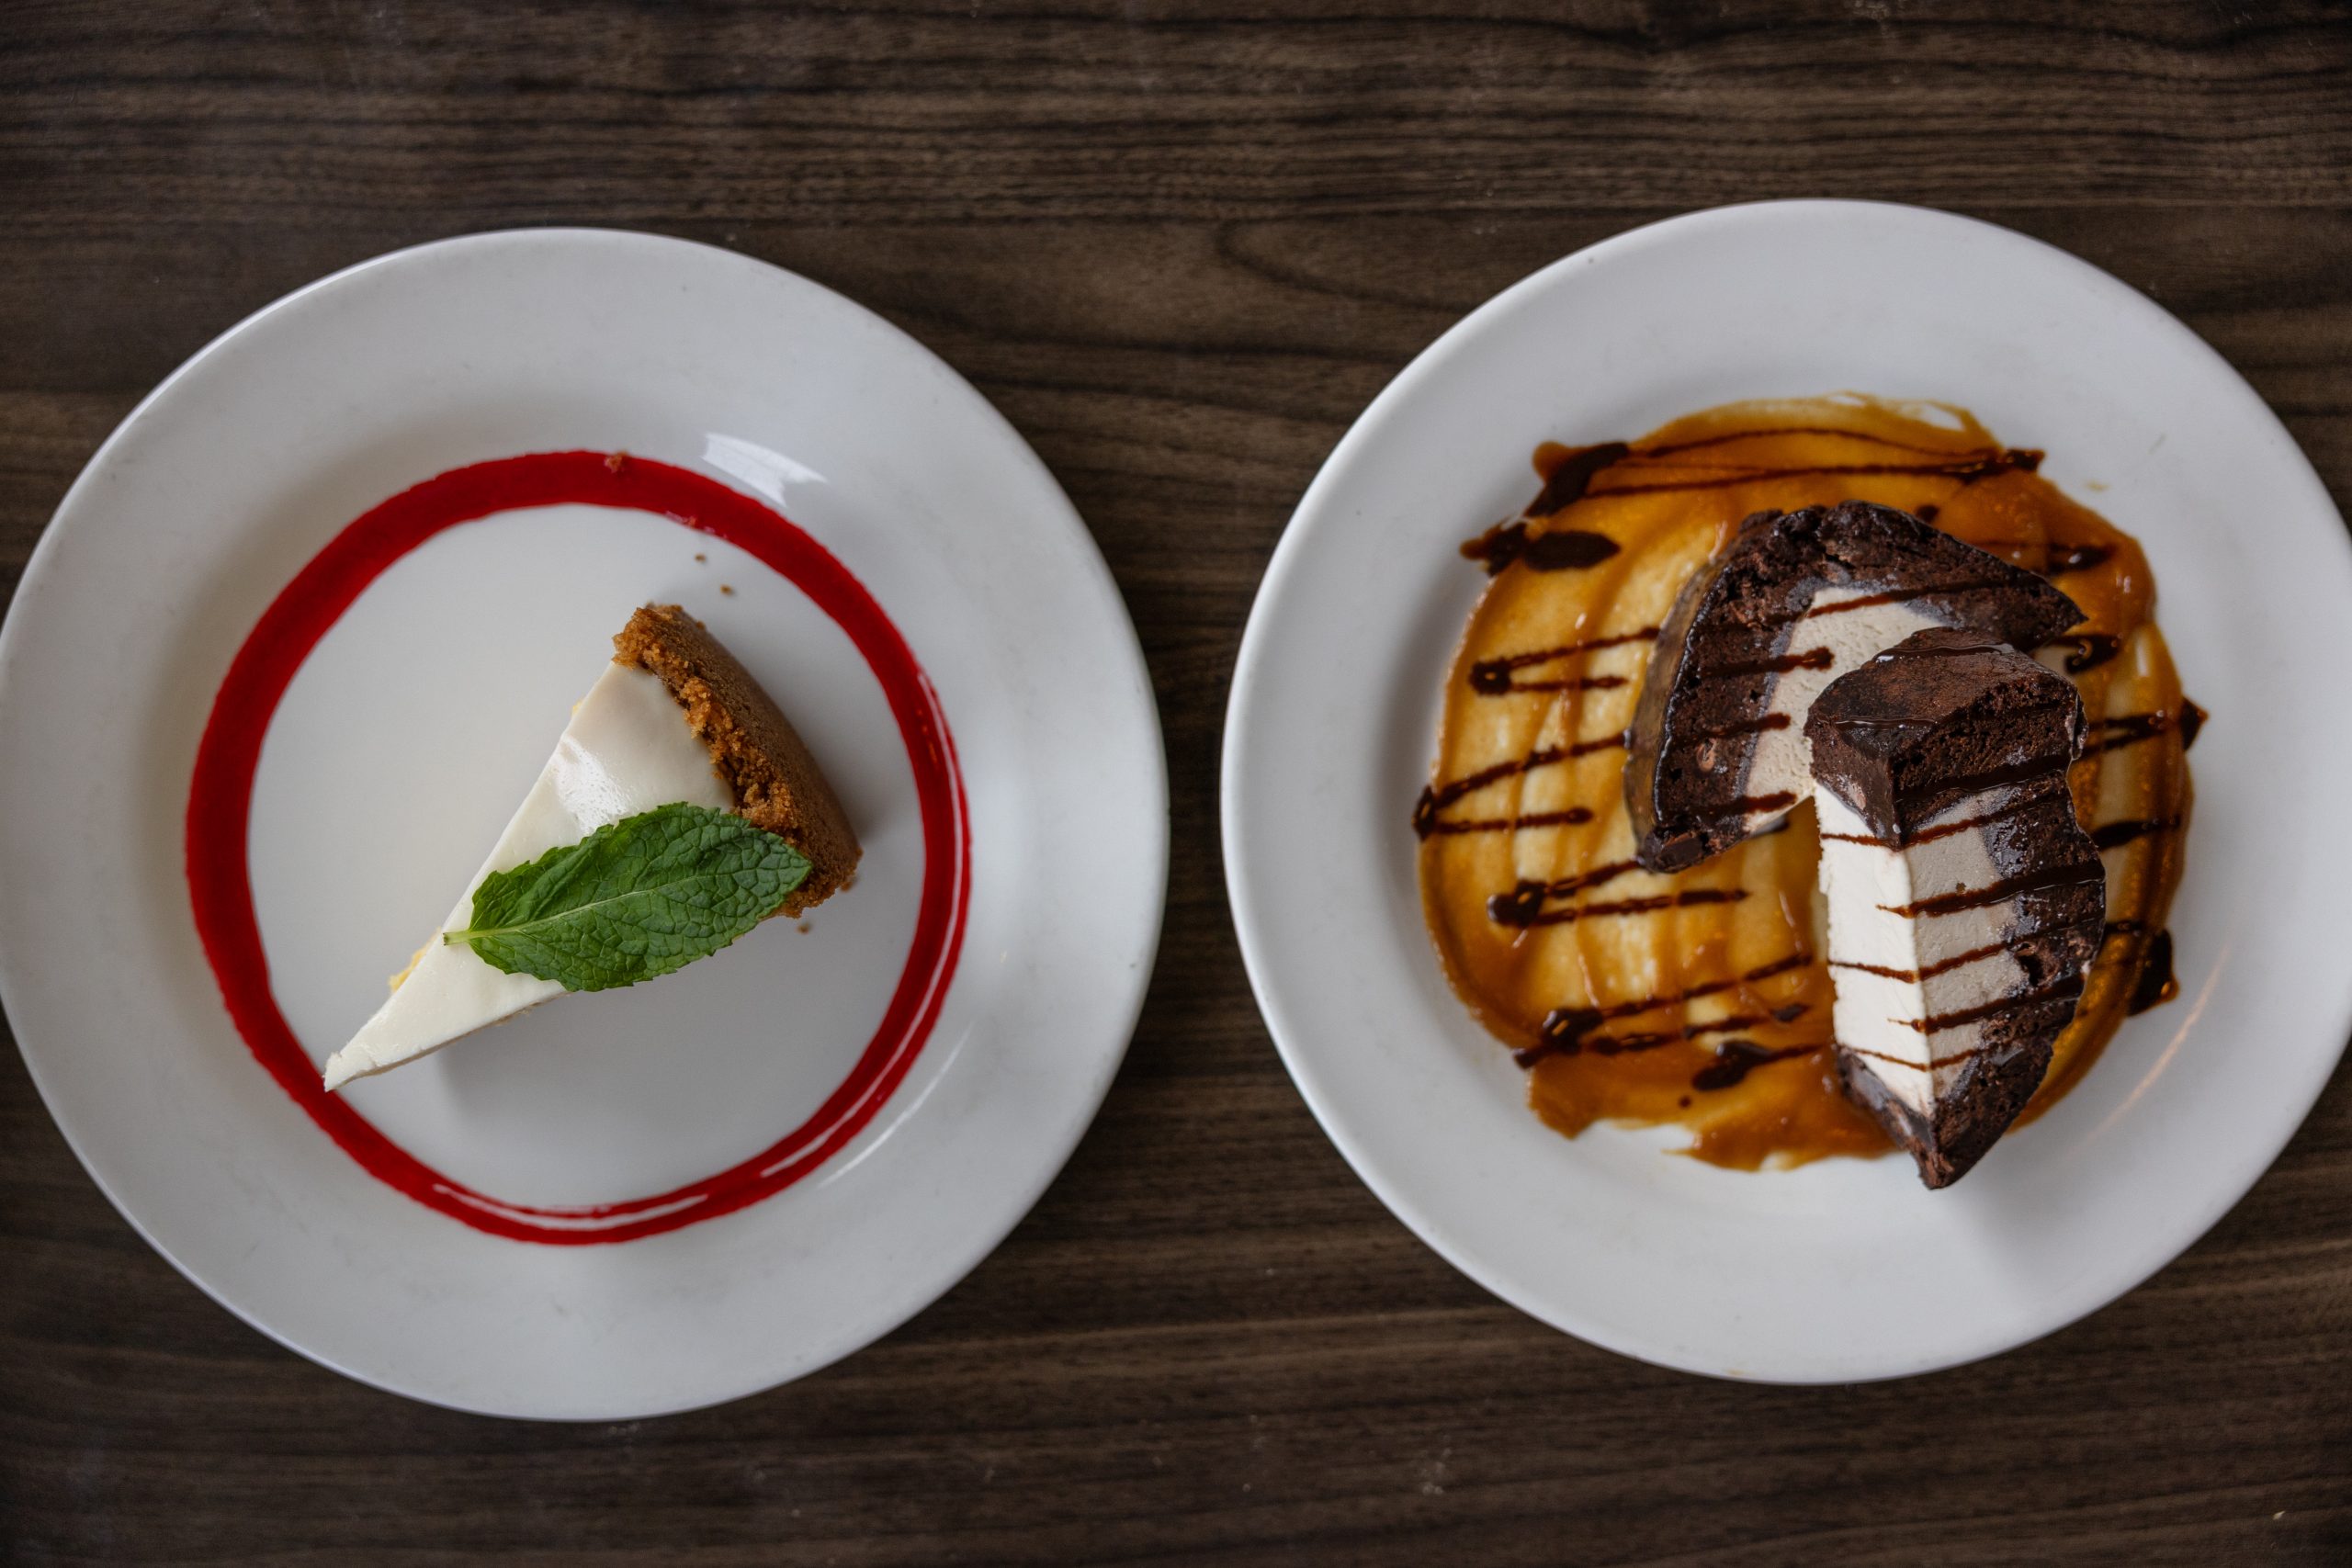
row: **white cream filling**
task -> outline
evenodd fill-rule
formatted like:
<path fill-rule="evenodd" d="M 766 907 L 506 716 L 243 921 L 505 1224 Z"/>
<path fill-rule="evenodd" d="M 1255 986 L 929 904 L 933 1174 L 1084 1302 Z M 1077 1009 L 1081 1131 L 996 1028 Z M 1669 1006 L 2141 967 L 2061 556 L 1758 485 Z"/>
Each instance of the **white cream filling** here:
<path fill-rule="evenodd" d="M 1784 715 L 1791 720 L 1784 728 L 1760 731 L 1751 750 L 1748 774 L 1740 793 L 1754 799 L 1787 793 L 1792 806 L 1749 812 L 1743 831 L 1752 834 L 1780 819 L 1813 789 L 1810 742 L 1804 732 L 1811 706 L 1832 682 L 1921 630 L 1944 624 L 1922 613 L 1914 604 L 1894 603 L 1823 615 L 1818 611 L 1881 591 L 1851 585 L 1821 589 L 1808 604 L 1808 616 L 1796 622 L 1782 654 L 1794 658 L 1826 650 L 1831 660 L 1827 667 L 1790 669 L 1775 677 L 1767 696 L 1767 714 Z"/>
<path fill-rule="evenodd" d="M 1869 838 L 1871 828 L 1833 790 L 1816 784 L 1815 797 L 1822 834 L 1820 880 L 1828 906 L 1828 944 L 1834 989 L 1833 1029 L 1839 1046 L 1864 1054 L 1851 1060 L 1912 1109 L 1925 1116 L 1983 1037 L 1981 1021 L 1924 1032 L 1920 1023 L 1996 1002 L 2026 987 L 2026 972 L 2002 945 L 2020 917 L 2018 899 L 1939 915 L 1905 916 L 1895 910 L 1963 888 L 1984 888 L 2000 880 L 1984 829 L 1967 829 L 1898 849 L 1844 840 L 1832 835 Z M 1962 799 L 1918 825 L 1920 829 L 1989 815 L 2014 797 L 2014 789 L 2001 788 Z M 1987 948 L 1982 955 L 1922 978 L 1919 972 Z"/>
<path fill-rule="evenodd" d="M 383 1005 L 325 1065 L 327 1090 L 406 1062 L 563 992 L 556 982 L 500 972 L 462 944 L 446 945 L 440 932 L 466 928 L 474 890 L 492 872 L 517 866 L 624 818 L 675 801 L 732 810 L 733 795 L 659 677 L 639 668 L 612 663 L 578 705 L 546 766 L 446 920 Z"/>

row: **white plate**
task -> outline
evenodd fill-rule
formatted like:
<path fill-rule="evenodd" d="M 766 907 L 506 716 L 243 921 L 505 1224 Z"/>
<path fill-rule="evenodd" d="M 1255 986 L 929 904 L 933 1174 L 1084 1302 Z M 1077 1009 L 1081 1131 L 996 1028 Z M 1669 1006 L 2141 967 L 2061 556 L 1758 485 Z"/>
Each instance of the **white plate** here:
<path fill-rule="evenodd" d="M 165 381 L 91 461 L 42 539 L 0 638 L 0 980 L 28 1066 L 62 1129 L 111 1200 L 188 1277 L 257 1326 L 328 1366 L 416 1398 L 498 1414 L 612 1419 L 704 1404 L 794 1378 L 867 1343 L 941 1294 L 1012 1228 L 1074 1147 L 1114 1071 L 1141 1001 L 1163 906 L 1167 835 L 1164 761 L 1144 665 L 1111 578 L 1067 499 L 1011 427 L 938 358 L 870 312 L 790 274 L 719 250 L 624 232 L 484 234 L 389 255 L 301 290 L 236 327 Z M 309 1075 L 381 998 L 384 976 L 435 923 L 527 785 L 632 605 L 677 600 L 707 621 L 788 709 L 849 805 L 867 848 L 857 884 L 794 929 L 773 920 L 708 963 L 631 991 L 570 998 L 328 1101 Z M 474 520 L 420 539 L 418 496 L 353 521 L 433 475 L 526 454 L 582 449 L 632 456 L 476 470 L 422 493 Z M 268 716 L 247 811 L 237 716 Z M 219 703 L 206 773 L 224 792 L 190 813 L 191 770 Z M 497 475 L 541 488 L 458 496 Z"/>
<path fill-rule="evenodd" d="M 2352 552 L 2325 491 L 2280 424 L 2223 360 L 2151 301 L 2077 259 L 1999 228 L 1915 208 L 1805 201 L 1705 211 L 1618 236 L 1542 271 L 1475 312 L 1406 368 L 1343 439 L 1295 512 L 1254 606 L 1231 695 L 1223 779 L 1225 858 L 1241 945 L 1268 1022 L 1305 1097 L 1357 1173 L 1433 1248 L 1495 1292 L 1550 1324 L 1624 1354 L 1709 1374 L 1795 1382 L 1914 1373 L 1992 1354 L 2063 1325 L 2127 1291 L 2188 1246 L 2253 1184 L 2305 1115 L 2338 1057 L 2352 1012 L 2344 953 L 2352 951 L 2352 844 L 2342 829 L 2343 783 L 2352 770 Z M 1905 1160 L 1827 1160 L 1792 1172 L 1740 1174 L 1662 1153 L 1679 1138 L 1604 1128 L 1563 1140 L 1524 1109 L 1522 1074 L 1449 994 L 1422 929 L 1409 812 L 1432 753 L 1443 669 L 1482 581 L 1453 547 L 1525 503 L 1533 446 L 1633 436 L 1680 413 L 1735 400 L 1851 390 L 1965 404 L 2006 441 L 2050 449 L 2043 473 L 2142 539 L 2159 579 L 2162 624 L 2190 694 L 2214 716 L 2192 760 L 2199 800 L 2174 919 L 2183 998 L 2129 1021 L 2086 1082 L 1952 1190 L 1926 1192 Z"/>

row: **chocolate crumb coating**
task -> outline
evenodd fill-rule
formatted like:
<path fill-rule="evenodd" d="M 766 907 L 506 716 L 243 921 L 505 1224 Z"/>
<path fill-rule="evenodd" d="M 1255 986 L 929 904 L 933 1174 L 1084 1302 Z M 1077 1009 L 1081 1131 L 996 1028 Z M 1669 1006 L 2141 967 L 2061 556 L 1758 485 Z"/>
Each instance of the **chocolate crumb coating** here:
<path fill-rule="evenodd" d="M 822 901 L 852 882 L 862 851 L 854 829 L 812 754 L 774 700 L 711 633 L 677 605 L 647 605 L 638 609 L 614 642 L 616 661 L 647 670 L 661 678 L 735 795 L 738 809 L 747 820 L 786 840 L 809 859 L 810 872 L 776 912 L 795 916 Z"/>
<path fill-rule="evenodd" d="M 1971 1169 L 2026 1106 L 2048 1069 L 2054 1040 L 2072 1020 L 2087 966 L 2101 942 L 2106 882 L 2097 843 L 2078 824 L 2066 774 L 2084 746 L 2085 716 L 2073 683 L 2032 660 L 1978 633 L 1940 627 L 1918 633 L 1833 682 L 1814 705 L 1807 721 L 1815 781 L 1862 820 L 1872 849 L 1902 853 L 1963 832 L 1978 836 L 1993 881 L 1986 886 L 1960 886 L 1887 912 L 1922 922 L 1980 910 L 2001 919 L 1996 945 L 1976 961 L 2013 966 L 2005 994 L 1918 1023 L 1939 1070 L 1926 1112 L 1894 1095 L 1869 1053 L 1856 1050 L 1841 1009 L 1838 1066 L 1842 1086 L 1914 1158 L 1928 1187 L 1946 1187 Z M 1858 965 L 1840 964 L 1839 905 L 1832 884 L 1830 947 L 1833 976 L 1849 976 Z"/>
<path fill-rule="evenodd" d="M 1971 1058 L 1961 1070 L 1960 1079 L 1939 1100 L 1933 1120 L 1921 1115 L 1890 1092 L 1882 1080 L 1849 1053 L 1839 1051 L 1836 1062 L 1838 1082 L 1847 1097 L 1874 1118 L 1895 1143 L 1912 1156 L 1923 1184 L 1931 1190 L 1949 1187 L 1969 1172 L 2020 1114 L 2047 1073 L 2056 1027 L 2039 1044 L 1988 1057 Z"/>
<path fill-rule="evenodd" d="M 2038 647 L 2083 620 L 2079 607 L 2048 581 L 1893 508 L 1851 500 L 1832 507 L 1755 513 L 1744 521 L 1732 543 L 1699 570 L 1680 592 L 1653 650 L 1631 729 L 1625 786 L 1639 863 L 1651 871 L 1682 870 L 1730 847 L 1796 804 L 1802 789 L 1758 793 L 1750 771 L 1763 732 L 1805 723 L 1804 712 L 1775 713 L 1773 695 L 1792 671 L 1831 669 L 1828 655 L 1818 648 L 1792 656 L 1790 644 L 1813 617 L 1848 608 L 1899 604 L 1939 625 L 1965 627 L 2025 649 Z M 1817 594 L 1846 590 L 1847 606 L 1815 606 Z"/>

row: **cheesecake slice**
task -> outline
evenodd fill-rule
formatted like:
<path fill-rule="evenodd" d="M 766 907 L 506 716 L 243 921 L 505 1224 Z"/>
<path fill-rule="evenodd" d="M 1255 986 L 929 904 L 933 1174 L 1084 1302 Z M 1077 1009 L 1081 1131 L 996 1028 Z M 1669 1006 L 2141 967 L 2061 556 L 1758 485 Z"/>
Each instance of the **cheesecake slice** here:
<path fill-rule="evenodd" d="M 492 874 L 522 865 L 610 824 L 674 802 L 734 812 L 792 843 L 808 861 L 808 874 L 774 913 L 796 915 L 848 885 L 861 853 L 854 829 L 812 755 L 774 701 L 710 633 L 676 605 L 639 608 L 614 641 L 614 659 L 576 707 L 549 760 L 440 930 L 461 931 L 469 924 L 474 891 Z M 558 982 L 495 968 L 465 944 L 447 944 L 437 931 L 405 971 L 392 979 L 392 994 L 323 1069 L 326 1089 L 396 1066 L 563 993 Z"/>
<path fill-rule="evenodd" d="M 1755 513 L 1681 591 L 1655 644 L 1629 737 L 1626 795 L 1640 864 L 1652 871 L 1683 870 L 1776 823 L 1812 791 L 1806 722 L 1811 705 L 1835 680 L 1916 632 L 1933 626 L 1961 626 L 2030 651 L 2082 620 L 2082 611 L 2051 583 L 1895 509 L 1849 500 L 1834 507 Z"/>
<path fill-rule="evenodd" d="M 2018 651 L 1975 633 L 1939 628 L 1917 633 L 1835 682 L 1813 705 L 1807 723 L 1821 838 L 1820 883 L 1826 899 L 1838 1070 L 1845 1091 L 1913 1156 L 1926 1186 L 1941 1189 L 1967 1173 L 2021 1111 L 2046 1073 L 2054 1039 L 2072 1019 L 2102 934 L 2106 887 L 2098 847 L 2078 824 L 2066 774 L 2084 740 L 2084 714 L 2073 683 Z"/>

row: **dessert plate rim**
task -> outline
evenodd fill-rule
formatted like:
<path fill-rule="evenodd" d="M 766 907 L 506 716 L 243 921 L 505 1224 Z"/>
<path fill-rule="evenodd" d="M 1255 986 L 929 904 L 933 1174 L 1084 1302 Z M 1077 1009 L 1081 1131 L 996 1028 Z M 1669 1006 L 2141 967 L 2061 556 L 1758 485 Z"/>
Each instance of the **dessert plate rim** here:
<path fill-rule="evenodd" d="M 1707 276 L 1697 253 L 1743 265 L 1770 245 L 1847 248 L 1894 262 L 1929 245 L 1966 248 L 2135 338 L 2225 400 L 2264 476 L 2289 501 L 2320 592 L 2352 591 L 2352 544 L 2319 477 L 2259 396 L 2219 354 L 2154 301 L 2079 257 L 2014 231 L 1930 209 L 1863 200 L 1751 202 L 1688 213 L 1613 235 L 1538 270 L 1481 304 L 1408 363 L 1350 426 L 1302 497 L 1270 560 L 1246 626 L 1228 702 L 1221 773 L 1221 831 L 1236 931 L 1256 998 L 1286 1067 L 1326 1134 L 1376 1196 L 1442 1258 L 1496 1294 L 1549 1325 L 1621 1354 L 1701 1374 L 1771 1382 L 1852 1382 L 1919 1374 L 1996 1354 L 2063 1327 L 2129 1292 L 2202 1235 L 2270 1167 L 2324 1089 L 2352 1030 L 2352 987 L 2310 986 L 2295 1043 L 2260 1112 L 2233 1128 L 2198 1190 L 2064 1280 L 2028 1280 L 1994 1323 L 1814 1344 L 1769 1307 L 1724 1314 L 1719 1329 L 1664 1319 L 1701 1274 L 1668 1244 L 1634 1243 L 1563 1212 L 1598 1201 L 1683 1214 L 1706 1233 L 1746 1207 L 1799 1216 L 1868 1185 L 1871 1168 L 1912 1181 L 1905 1161 L 1826 1161 L 1789 1172 L 1736 1173 L 1657 1157 L 1667 1139 L 1606 1127 L 1559 1139 L 1515 1100 L 1512 1079 L 1473 1058 L 1480 1043 L 1507 1061 L 1446 988 L 1422 932 L 1407 823 L 1410 795 L 1374 805 L 1397 832 L 1348 841 L 1378 865 L 1300 893 L 1275 846 L 1288 837 L 1314 842 L 1329 863 L 1336 838 L 1316 838 L 1301 769 L 1282 753 L 1311 752 L 1319 781 L 1396 769 L 1368 721 L 1312 728 L 1317 691 L 1299 645 L 1328 632 L 1318 662 L 1358 679 L 1392 666 L 1428 686 L 1427 716 L 1471 591 L 1452 591 L 1450 616 L 1400 592 L 1358 617 L 1401 627 L 1387 642 L 1351 642 L 1313 580 L 1344 580 L 1363 594 L 1375 570 L 1342 557 L 1380 558 L 1412 538 L 1437 573 L 1455 543 L 1518 508 L 1526 453 L 1539 442 L 1609 440 L 1720 402 L 1847 392 L 1969 405 L 2002 437 L 2071 457 L 2065 430 L 2022 430 L 1929 375 L 1895 387 L 1806 377 L 1807 349 L 1767 319 L 1726 348 L 1747 379 L 1715 391 L 1710 370 L 1670 358 L 1634 369 L 1628 400 L 1647 423 L 1594 423 L 1619 389 L 1589 390 L 1566 364 L 1552 368 L 1562 391 L 1534 412 L 1481 405 L 1469 376 L 1561 344 L 1497 345 L 1507 332 L 1559 327 L 1585 289 L 1634 265 L 1673 265 L 1683 282 Z M 2238 943 L 2191 976 L 2175 1006 L 2131 1022 L 2143 1051 L 2115 1047 L 2067 1101 L 2020 1137 L 2115 1146 L 2138 1099 L 2178 1062 L 2228 964 L 2247 958 Z M 1408 430 L 1418 420 L 1475 446 L 1477 410 L 1511 426 L 1514 462 L 1496 476 L 1458 464 L 1466 499 L 1452 519 L 1399 524 L 1368 474 L 1396 480 L 1403 448 L 1437 460 Z M 1841 1262 L 1788 1291 L 1826 1314 L 1867 1280 L 1867 1271 Z M 1476 1107 L 1476 1150 L 1449 1146 L 1443 1127 L 1419 1136 L 1384 1096 L 1426 1119 L 1443 1106 Z M 1331 973 L 1316 974 L 1311 945 L 1348 949 L 1375 1002 L 1339 998 Z M 2173 908 L 2176 926 L 2217 874 L 2192 830 L 2188 874 Z M 1878 324 L 1914 307 L 1898 283 L 1856 302 L 1855 316 Z M 1522 1238 L 1476 1214 L 1480 1179 L 1529 1225 Z M 2196 598 L 2177 563 L 2158 582 L 2167 604 Z M 2222 801 L 2199 797 L 2199 830 L 2215 850 Z M 1973 1207 L 1996 1185 L 1978 1174 L 1951 1191 Z M 1634 334 L 1595 325 L 1600 360 Z M 1487 1113 L 1501 1097 L 1540 1139 Z M 2196 773 L 2222 774 L 2209 739 Z M 1622 313 L 1640 291 L 1621 287 L 1606 297 Z M 1563 1241 L 1594 1247 L 1570 1263 L 1555 1255 Z M 1781 366 L 1786 380 L 1757 382 L 1754 366 Z M 1410 736 L 1425 771 L 1432 729 Z M 1398 483 L 1396 511 L 1429 494 Z M 1600 1278 L 1618 1266 L 1637 1277 L 1621 1288 Z M 1343 795 L 1332 814 L 1351 818 L 1364 808 Z M 1415 971 L 1408 984 L 1381 977 L 1398 965 Z M 1335 756 L 1311 737 L 1342 736 Z M 1407 923 L 1417 950 L 1397 951 Z"/>
<path fill-rule="evenodd" d="M 296 289 L 234 323 L 164 378 L 108 434 L 57 505 L 0 625 L 0 792 L 51 807 L 11 816 L 0 849 L 11 866 L 32 863 L 42 835 L 97 831 L 15 739 L 56 692 L 35 689 L 64 637 L 63 602 L 89 605 L 89 559 L 123 525 L 117 512 L 163 444 L 211 416 L 198 398 L 230 386 L 261 398 L 302 398 L 317 344 L 376 333 L 387 363 L 445 376 L 459 403 L 497 336 L 394 345 L 388 333 L 432 340 L 468 308 L 514 307 L 515 363 L 490 373 L 535 382 L 548 406 L 514 416 L 546 436 L 486 449 L 465 429 L 396 430 L 356 401 L 351 452 L 371 439 L 428 454 L 398 472 L 405 481 L 521 452 L 606 448 L 686 465 L 746 494 L 759 486 L 679 439 L 736 429 L 712 410 L 764 378 L 824 377 L 842 424 L 963 454 L 976 475 L 952 522 L 1024 563 L 1063 614 L 1040 616 L 985 576 L 956 584 L 996 603 L 959 622 L 927 601 L 892 613 L 922 650 L 974 793 L 994 795 L 970 825 L 981 886 L 997 876 L 988 966 L 1038 959 L 1023 1013 L 967 953 L 946 987 L 939 1033 L 877 1119 L 785 1202 L 775 1197 L 683 1230 L 596 1247 L 553 1247 L 483 1235 L 389 1190 L 337 1199 L 383 1225 L 369 1244 L 429 1258 L 434 1310 L 465 1314 L 464 1282 L 533 1254 L 637 1253 L 561 1301 L 565 1269 L 526 1264 L 526 1296 L 554 1277 L 553 1310 L 666 1318 L 683 1332 L 629 1364 L 630 1325 L 609 1362 L 502 1366 L 488 1339 L 447 1353 L 294 1321 L 283 1303 L 308 1289 L 352 1291 L 326 1247 L 254 1222 L 261 1265 L 228 1263 L 220 1240 L 159 1207 L 156 1161 L 127 1149 L 158 1113 L 135 1092 L 138 1059 L 85 1046 L 130 1016 L 90 987 L 78 998 L 56 981 L 59 964 L 95 974 L 42 936 L 26 898 L 0 895 L 0 995 L 34 1087 L 78 1160 L 137 1233 L 208 1295 L 267 1336 L 329 1369 L 410 1398 L 482 1414 L 551 1419 L 629 1419 L 718 1404 L 805 1376 L 888 1333 L 944 1294 L 989 1254 L 1051 1184 L 1100 1108 L 1140 1014 L 1164 918 L 1169 826 L 1166 757 L 1142 649 L 1106 561 L 1056 479 L 1001 412 L 931 349 L 873 310 L 787 269 L 718 246 L 628 230 L 569 227 L 480 231 L 370 257 Z M 943 510 L 878 504 L 814 525 L 791 502 L 778 509 L 850 564 L 876 599 L 920 597 L 948 521 Z M 1023 709 L 957 675 L 956 640 L 1025 649 L 1068 682 L 1051 692 L 1096 722 L 1081 750 L 1036 703 Z M 596 319 L 616 302 L 673 293 L 647 303 L 647 320 L 690 325 L 730 389 L 700 402 L 630 332 Z M 1035 815 L 1058 809 L 1102 861 L 1080 888 L 1005 871 Z M 200 998 L 165 978 L 128 986 L 141 1030 L 225 1032 L 209 975 Z M 206 1136 L 185 1135 L 160 1160 L 233 1204 L 252 1175 Z M 1015 912 L 1050 899 L 1091 922 L 1064 955 L 1023 953 Z M 994 730 L 1026 724 L 1035 767 L 971 780 L 972 753 Z M 843 1280 L 836 1308 L 792 1292 L 775 1258 L 803 1247 Z M 687 1305 L 637 1277 L 657 1255 L 685 1279 L 716 1279 L 731 1299 Z M 628 418 L 565 439 L 568 410 L 627 408 L 637 398 L 650 433 L 633 442 Z M 184 890 L 132 894 L 141 924 L 188 923 Z M 65 1060 L 77 1048 L 112 1059 L 119 1101 L 93 1093 L 95 1068 Z M 345 1182 L 342 1153 L 314 1135 L 322 1187 Z M 939 1210 L 895 1237 L 882 1223 L 920 1202 Z M 238 624 L 213 636 L 232 648 L 252 623 L 249 610 L 215 611 Z M 545 288 L 547 319 L 575 304 L 579 327 L 535 316 L 533 289 Z M 754 352 L 787 332 L 806 362 Z M 292 1110 L 249 1057 L 254 1094 Z M 1104 776 L 1122 786 L 1113 799 L 1076 804 Z M 203 553 L 228 554 L 235 525 L 223 525 Z M 822 488 L 823 473 L 785 460 L 784 472 Z M 895 552 L 915 562 L 874 577 L 872 563 Z M 126 604 L 155 589 L 120 581 Z M 1063 1025 L 1037 1027 L 1058 1002 Z M 394 396 L 423 397 L 414 376 Z"/>

